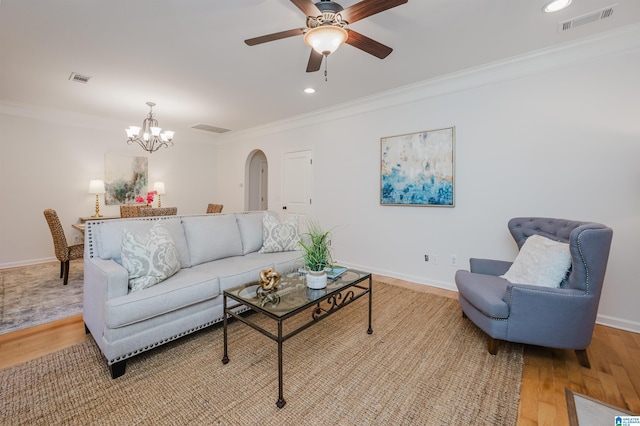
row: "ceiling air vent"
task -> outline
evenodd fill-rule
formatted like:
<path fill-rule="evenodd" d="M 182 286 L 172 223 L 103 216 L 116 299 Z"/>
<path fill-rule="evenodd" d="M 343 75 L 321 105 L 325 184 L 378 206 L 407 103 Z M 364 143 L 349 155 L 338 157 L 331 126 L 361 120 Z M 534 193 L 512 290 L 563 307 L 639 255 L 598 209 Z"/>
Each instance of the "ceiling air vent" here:
<path fill-rule="evenodd" d="M 566 21 L 560 22 L 558 26 L 558 31 L 561 32 L 569 30 L 579 26 L 598 21 L 609 17 L 612 15 L 617 4 L 615 4 L 605 8 L 583 15 L 576 17 Z"/>
<path fill-rule="evenodd" d="M 219 133 L 219 134 L 228 132 L 231 129 L 227 129 L 219 127 L 209 125 L 205 124 L 198 124 L 193 126 L 192 127 L 192 128 L 211 132 L 215 133 Z"/>
<path fill-rule="evenodd" d="M 80 83 L 86 83 L 93 77 L 83 75 L 73 72 L 69 75 L 69 80 Z"/>

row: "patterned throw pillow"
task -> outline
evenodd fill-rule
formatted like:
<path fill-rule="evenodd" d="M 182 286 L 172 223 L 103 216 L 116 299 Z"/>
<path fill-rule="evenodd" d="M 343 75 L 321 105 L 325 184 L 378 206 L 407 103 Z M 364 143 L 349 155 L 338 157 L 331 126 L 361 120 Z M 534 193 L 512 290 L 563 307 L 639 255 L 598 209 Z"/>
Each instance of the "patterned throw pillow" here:
<path fill-rule="evenodd" d="M 137 235 L 125 229 L 123 231 L 121 251 L 122 265 L 127 269 L 129 276 L 129 287 L 132 293 L 155 285 L 178 272 L 180 268 L 180 260 L 176 246 L 168 230 L 158 221 L 144 236 Z"/>
<path fill-rule="evenodd" d="M 298 215 L 293 214 L 289 216 L 287 220 L 281 224 L 277 218 L 271 214 L 265 213 L 263 217 L 263 245 L 258 253 L 266 253 L 292 251 L 301 249 L 299 244 L 300 238 L 298 231 Z"/>

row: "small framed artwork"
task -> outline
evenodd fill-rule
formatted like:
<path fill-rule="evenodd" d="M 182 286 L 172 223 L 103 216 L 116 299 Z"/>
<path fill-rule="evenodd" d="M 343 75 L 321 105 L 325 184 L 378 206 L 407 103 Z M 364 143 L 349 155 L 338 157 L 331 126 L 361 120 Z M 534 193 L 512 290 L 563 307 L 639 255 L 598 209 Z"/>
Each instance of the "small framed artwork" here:
<path fill-rule="evenodd" d="M 455 127 L 432 130 L 381 138 L 381 167 L 380 190 L 380 204 L 392 206 L 423 206 L 454 207 L 454 165 Z"/>

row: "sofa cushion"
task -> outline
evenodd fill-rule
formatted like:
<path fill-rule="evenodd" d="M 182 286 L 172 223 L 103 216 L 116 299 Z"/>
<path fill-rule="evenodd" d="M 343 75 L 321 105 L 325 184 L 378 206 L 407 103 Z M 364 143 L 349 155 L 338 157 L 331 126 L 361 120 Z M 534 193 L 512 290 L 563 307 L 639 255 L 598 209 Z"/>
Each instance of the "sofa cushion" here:
<path fill-rule="evenodd" d="M 243 249 L 243 254 L 246 254 L 258 251 L 263 246 L 263 215 L 269 213 L 263 212 L 249 212 L 245 213 L 236 213 L 236 218 L 242 241 Z"/>
<path fill-rule="evenodd" d="M 266 269 L 273 267 L 280 273 L 286 273 L 303 265 L 302 261 L 301 252 L 280 252 L 276 253 L 262 254 L 255 252 L 242 256 L 231 257 L 194 266 L 192 269 L 209 276 L 217 276 L 219 279 L 221 292 L 235 286 L 258 281 L 260 271 Z"/>
<path fill-rule="evenodd" d="M 155 223 L 160 222 L 169 232 L 177 248 L 182 269 L 191 266 L 188 247 L 183 227 L 180 218 L 147 218 L 143 219 L 130 219 L 112 220 L 104 221 L 98 228 L 99 231 L 96 240 L 99 257 L 103 259 L 112 259 L 121 264 L 121 251 L 123 230 L 126 229 L 134 233 L 141 235 L 147 233 Z"/>
<path fill-rule="evenodd" d="M 239 229 L 234 214 L 217 214 L 211 215 L 183 217 L 182 220 L 189 249 L 190 261 L 192 266 L 198 265 L 202 263 L 233 256 L 240 256 L 244 253 Z"/>
<path fill-rule="evenodd" d="M 512 283 L 527 284 L 548 287 L 559 287 L 566 275 L 571 265 L 571 257 L 569 244 L 552 240 L 548 238 L 538 235 L 532 235 L 526 239 L 519 253 L 507 272 L 502 277 Z"/>
<path fill-rule="evenodd" d="M 111 328 L 122 327 L 142 321 L 217 297 L 220 293 L 219 278 L 198 271 L 191 268 L 181 270 L 176 274 L 159 284 L 142 291 L 111 299 L 106 302 L 106 327 Z"/>
<path fill-rule="evenodd" d="M 291 215 L 281 224 L 276 216 L 269 214 L 264 214 L 263 219 L 263 245 L 259 252 L 262 253 L 271 253 L 276 252 L 300 250 L 300 237 L 298 233 L 298 215 L 294 214 Z"/>
<path fill-rule="evenodd" d="M 124 229 L 122 239 L 121 257 L 123 266 L 127 269 L 129 287 L 132 292 L 139 291 L 157 284 L 180 270 L 180 262 L 176 246 L 169 232 L 162 226 L 161 222 L 156 222 L 149 232 L 143 235 L 139 235 Z"/>
<path fill-rule="evenodd" d="M 509 314 L 509 308 L 507 304 L 503 299 L 509 282 L 505 279 L 496 276 L 473 273 L 468 271 L 460 270 L 456 272 L 455 280 L 460 296 L 464 298 L 477 309 L 488 317 L 501 319 L 508 318 Z"/>

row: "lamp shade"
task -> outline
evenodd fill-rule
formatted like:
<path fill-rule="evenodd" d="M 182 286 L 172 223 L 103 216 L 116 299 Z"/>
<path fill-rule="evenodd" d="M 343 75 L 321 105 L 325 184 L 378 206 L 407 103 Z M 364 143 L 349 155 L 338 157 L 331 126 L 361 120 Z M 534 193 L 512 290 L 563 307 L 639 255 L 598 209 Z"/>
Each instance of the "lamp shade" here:
<path fill-rule="evenodd" d="M 165 186 L 164 182 L 155 182 L 153 187 L 154 191 L 156 191 L 158 195 L 161 195 L 166 194 Z"/>
<path fill-rule="evenodd" d="M 105 185 L 103 180 L 91 180 L 89 186 L 89 191 L 87 191 L 91 194 L 102 194 L 106 192 L 105 189 Z"/>
<path fill-rule="evenodd" d="M 328 55 L 332 53 L 348 39 L 348 32 L 343 28 L 336 26 L 326 25 L 310 29 L 304 34 L 304 42 L 318 52 L 324 55 Z"/>

